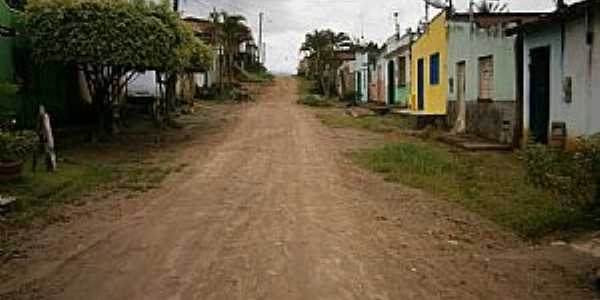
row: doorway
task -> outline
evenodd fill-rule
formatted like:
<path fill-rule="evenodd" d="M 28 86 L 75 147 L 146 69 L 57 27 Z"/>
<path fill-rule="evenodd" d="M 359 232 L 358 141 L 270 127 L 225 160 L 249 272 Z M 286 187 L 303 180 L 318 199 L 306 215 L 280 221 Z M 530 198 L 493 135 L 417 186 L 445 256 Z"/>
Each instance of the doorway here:
<path fill-rule="evenodd" d="M 455 125 L 455 133 L 461 133 L 465 132 L 466 128 L 466 101 L 465 97 L 466 89 L 466 61 L 461 62 L 457 63 L 456 70 L 456 88 L 457 110 L 457 117 Z"/>
<path fill-rule="evenodd" d="M 422 58 L 418 60 L 417 67 L 417 109 L 420 111 L 424 110 L 424 76 L 424 59 Z"/>
<path fill-rule="evenodd" d="M 388 78 L 387 82 L 388 92 L 388 104 L 391 105 L 395 104 L 395 97 L 396 99 L 395 92 L 396 81 L 395 78 L 395 68 L 394 61 L 392 60 L 388 62 L 388 74 L 387 78 Z"/>
<path fill-rule="evenodd" d="M 550 110 L 550 47 L 541 47 L 530 50 L 530 87 L 529 112 L 530 122 L 529 127 L 535 143 L 547 144 L 549 136 Z"/>

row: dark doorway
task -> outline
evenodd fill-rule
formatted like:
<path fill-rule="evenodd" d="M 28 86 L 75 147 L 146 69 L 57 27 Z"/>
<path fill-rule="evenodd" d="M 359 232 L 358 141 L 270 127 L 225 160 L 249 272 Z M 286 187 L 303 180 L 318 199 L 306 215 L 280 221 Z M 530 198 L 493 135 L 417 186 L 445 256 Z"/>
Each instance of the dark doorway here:
<path fill-rule="evenodd" d="M 417 109 L 421 111 L 424 110 L 424 58 L 423 60 L 422 58 L 418 60 L 417 69 L 417 102 L 418 107 Z"/>
<path fill-rule="evenodd" d="M 550 47 L 541 47 L 530 50 L 530 96 L 529 104 L 530 114 L 529 112 L 530 122 L 529 126 L 535 142 L 544 144 L 548 143 L 549 126 L 550 118 Z"/>
<path fill-rule="evenodd" d="M 388 87 L 388 104 L 392 105 L 395 104 L 395 90 L 396 86 L 395 73 L 395 68 L 394 61 L 392 60 L 388 62 L 388 81 L 387 79 Z"/>

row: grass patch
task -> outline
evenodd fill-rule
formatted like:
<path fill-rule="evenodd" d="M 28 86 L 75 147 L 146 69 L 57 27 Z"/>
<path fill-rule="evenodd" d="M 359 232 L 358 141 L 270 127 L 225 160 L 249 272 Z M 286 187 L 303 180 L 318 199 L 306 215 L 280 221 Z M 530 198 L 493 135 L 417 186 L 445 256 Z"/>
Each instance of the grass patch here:
<path fill-rule="evenodd" d="M 314 107 L 332 107 L 333 105 L 331 99 L 327 99 L 315 94 L 308 94 L 310 95 L 305 95 L 301 96 L 297 103 L 300 104 L 309 106 Z"/>
<path fill-rule="evenodd" d="M 540 238 L 548 234 L 560 232 L 567 233 L 582 229 L 600 228 L 600 222 L 596 213 L 583 206 L 567 205 L 568 201 L 562 201 L 548 191 L 533 186 L 528 183 L 524 169 L 516 156 L 508 154 L 452 152 L 446 146 L 422 142 L 407 142 L 387 145 L 382 148 L 354 153 L 352 158 L 361 166 L 384 175 L 386 180 L 425 190 L 462 205 L 468 209 L 488 218 L 505 227 L 513 230 L 523 237 L 534 239 Z"/>
<path fill-rule="evenodd" d="M 59 169 L 54 173 L 48 173 L 38 167 L 38 172 L 32 173 L 30 164 L 26 165 L 22 178 L 16 181 L 0 183 L 0 195 L 9 196 L 16 196 L 18 200 L 12 206 L 8 216 L 11 221 L 21 224 L 25 224 L 33 218 L 43 214 L 53 205 L 60 203 L 68 203 L 73 201 L 84 192 L 88 191 L 100 185 L 108 182 L 116 178 L 118 174 L 117 169 L 112 166 L 104 164 L 86 163 L 84 164 L 64 162 L 59 165 Z"/>
<path fill-rule="evenodd" d="M 318 114 L 317 116 L 325 126 L 336 128 L 347 128 L 362 129 L 377 132 L 389 132 L 399 128 L 408 128 L 408 121 L 400 116 L 395 115 L 375 116 L 367 116 L 356 118 L 343 114 Z"/>

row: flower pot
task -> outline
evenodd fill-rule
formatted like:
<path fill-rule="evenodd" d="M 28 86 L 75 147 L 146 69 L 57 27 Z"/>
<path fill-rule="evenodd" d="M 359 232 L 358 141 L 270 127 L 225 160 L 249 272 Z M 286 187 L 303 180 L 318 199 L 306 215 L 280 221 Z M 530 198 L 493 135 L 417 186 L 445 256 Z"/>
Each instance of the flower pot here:
<path fill-rule="evenodd" d="M 22 173 L 24 163 L 22 161 L 16 162 L 4 162 L 0 161 L 0 182 L 6 181 L 15 180 L 20 178 Z"/>

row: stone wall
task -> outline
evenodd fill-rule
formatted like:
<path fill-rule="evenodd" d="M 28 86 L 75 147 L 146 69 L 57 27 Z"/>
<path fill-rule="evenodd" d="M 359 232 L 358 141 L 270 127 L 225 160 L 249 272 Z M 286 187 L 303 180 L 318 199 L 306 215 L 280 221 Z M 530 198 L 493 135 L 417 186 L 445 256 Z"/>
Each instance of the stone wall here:
<path fill-rule="evenodd" d="M 476 135 L 485 138 L 508 144 L 512 142 L 514 134 L 515 121 L 515 101 L 509 101 L 484 102 L 472 101 L 467 101 L 467 114 L 466 119 L 467 133 Z M 456 122 L 458 105 L 456 101 L 448 101 L 448 125 L 452 128 Z"/>

